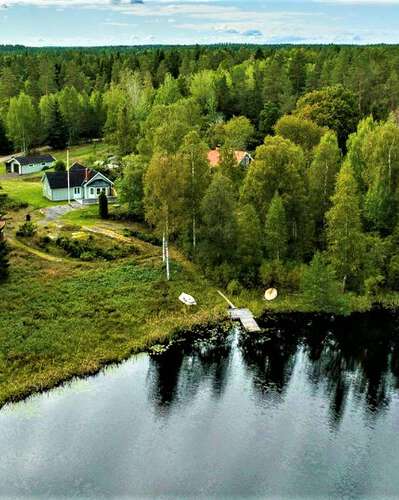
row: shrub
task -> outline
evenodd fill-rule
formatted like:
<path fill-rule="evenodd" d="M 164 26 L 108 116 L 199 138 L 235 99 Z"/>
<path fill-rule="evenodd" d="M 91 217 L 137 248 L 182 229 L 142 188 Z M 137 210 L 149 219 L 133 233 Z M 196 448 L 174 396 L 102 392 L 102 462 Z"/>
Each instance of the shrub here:
<path fill-rule="evenodd" d="M 242 291 L 242 287 L 239 281 L 235 279 L 234 279 L 230 281 L 227 286 L 227 291 L 229 295 L 238 296 Z"/>
<path fill-rule="evenodd" d="M 382 291 L 385 280 L 384 276 L 380 275 L 376 275 L 378 276 L 372 276 L 366 279 L 365 282 L 365 289 L 366 295 L 372 297 L 376 297 Z"/>
<path fill-rule="evenodd" d="M 16 233 L 17 237 L 32 237 L 37 231 L 37 225 L 30 221 L 27 221 L 19 227 Z"/>
<path fill-rule="evenodd" d="M 284 262 L 275 260 L 271 261 L 264 260 L 262 264 L 259 272 L 262 283 L 264 287 L 268 288 L 272 286 L 281 289 L 289 291 L 295 291 L 299 290 L 303 272 L 304 266 L 295 262 Z"/>
<path fill-rule="evenodd" d="M 234 266 L 228 263 L 229 262 L 225 262 L 220 265 L 212 269 L 208 269 L 208 275 L 214 279 L 215 281 L 223 286 L 227 286 L 230 281 L 236 278 L 236 272 Z"/>
<path fill-rule="evenodd" d="M 0 244 L 0 281 L 4 281 L 8 276 L 9 272 L 9 261 L 8 259 L 9 249 L 5 241 L 1 239 Z"/>
<path fill-rule="evenodd" d="M 108 219 L 109 214 L 108 205 L 108 200 L 106 194 L 102 191 L 99 197 L 99 215 L 101 219 Z"/>
<path fill-rule="evenodd" d="M 147 242 L 155 246 L 162 246 L 162 240 L 156 236 L 151 234 L 144 233 L 139 231 L 131 230 L 127 228 L 125 228 L 123 232 L 125 236 L 130 237 L 134 237 L 141 240 L 145 242 Z"/>

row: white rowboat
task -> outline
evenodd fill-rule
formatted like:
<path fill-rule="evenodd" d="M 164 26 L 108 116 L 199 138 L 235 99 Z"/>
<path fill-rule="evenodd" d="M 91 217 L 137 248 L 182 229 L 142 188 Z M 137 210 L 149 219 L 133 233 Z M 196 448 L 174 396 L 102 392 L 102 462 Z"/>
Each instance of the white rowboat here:
<path fill-rule="evenodd" d="M 179 296 L 179 300 L 184 304 L 188 306 L 193 306 L 197 305 L 197 303 L 195 299 L 192 296 L 185 293 L 183 293 Z"/>

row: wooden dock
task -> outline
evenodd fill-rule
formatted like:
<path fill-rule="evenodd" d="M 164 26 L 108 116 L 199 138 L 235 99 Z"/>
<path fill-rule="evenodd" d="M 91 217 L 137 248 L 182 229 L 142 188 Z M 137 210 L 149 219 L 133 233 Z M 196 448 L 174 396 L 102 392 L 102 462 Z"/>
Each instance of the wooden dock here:
<path fill-rule="evenodd" d="M 249 309 L 245 308 L 241 309 L 234 306 L 234 305 L 225 295 L 218 291 L 219 295 L 230 305 L 229 314 L 230 318 L 234 321 L 240 321 L 243 327 L 246 331 L 250 333 L 254 333 L 261 332 L 261 329 L 257 323 L 252 313 Z"/>

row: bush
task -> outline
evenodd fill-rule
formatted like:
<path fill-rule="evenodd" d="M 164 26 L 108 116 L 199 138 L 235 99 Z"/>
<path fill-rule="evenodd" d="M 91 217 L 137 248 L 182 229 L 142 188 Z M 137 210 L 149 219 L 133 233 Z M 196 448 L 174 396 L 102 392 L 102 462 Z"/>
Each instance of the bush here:
<path fill-rule="evenodd" d="M 9 272 L 9 261 L 8 259 L 9 249 L 5 241 L 1 239 L 0 244 L 0 281 L 4 281 L 8 276 Z"/>
<path fill-rule="evenodd" d="M 388 285 L 392 290 L 397 291 L 399 290 L 399 255 L 394 255 L 391 259 L 389 263 L 388 270 Z"/>
<path fill-rule="evenodd" d="M 235 279 L 229 282 L 227 286 L 227 293 L 230 295 L 234 296 L 238 296 L 242 291 L 242 287 L 239 281 Z"/>
<path fill-rule="evenodd" d="M 151 244 L 155 246 L 162 246 L 162 240 L 156 236 L 151 234 L 144 233 L 139 231 L 131 230 L 127 228 L 125 228 L 123 232 L 126 237 L 134 237 L 143 241 Z"/>
<path fill-rule="evenodd" d="M 37 225 L 30 221 L 27 221 L 19 227 L 16 233 L 17 237 L 31 237 L 35 235 L 37 231 Z"/>
<path fill-rule="evenodd" d="M 213 278 L 214 281 L 220 284 L 224 287 L 228 285 L 228 283 L 236 278 L 236 272 L 234 266 L 228 263 L 229 262 L 225 262 L 220 265 L 212 269 L 207 270 L 208 275 Z"/>
<path fill-rule="evenodd" d="M 106 194 L 102 191 L 99 197 L 99 215 L 101 219 L 108 219 L 109 214 L 108 205 L 108 200 Z"/>
<path fill-rule="evenodd" d="M 265 288 L 274 287 L 288 291 L 298 291 L 300 287 L 304 266 L 303 264 L 299 264 L 295 262 L 289 262 L 285 263 L 276 260 L 270 261 L 265 260 L 262 264 L 259 272 L 262 284 Z"/>
<path fill-rule="evenodd" d="M 365 282 L 365 289 L 366 295 L 371 297 L 375 297 L 381 293 L 385 282 L 385 278 L 381 275 L 376 275 L 378 276 L 373 276 L 366 279 Z"/>
<path fill-rule="evenodd" d="M 130 255 L 138 253 L 136 249 L 133 245 L 122 247 L 116 245 L 112 248 L 108 249 L 96 245 L 93 239 L 89 239 L 85 241 L 73 239 L 63 236 L 56 239 L 56 245 L 65 251 L 70 257 L 80 259 L 84 261 L 90 261 L 98 259 L 103 259 L 109 261 L 125 257 Z"/>

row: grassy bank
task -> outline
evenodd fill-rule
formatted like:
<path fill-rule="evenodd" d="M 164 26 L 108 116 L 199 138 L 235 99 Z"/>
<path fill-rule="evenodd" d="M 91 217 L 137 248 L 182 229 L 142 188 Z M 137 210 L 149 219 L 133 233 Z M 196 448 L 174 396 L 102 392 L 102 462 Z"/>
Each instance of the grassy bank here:
<path fill-rule="evenodd" d="M 0 406 L 6 402 L 22 398 L 33 392 L 44 390 L 72 377 L 94 373 L 107 363 L 119 361 L 162 340 L 177 328 L 185 327 L 219 318 L 223 313 L 225 308 L 212 286 L 191 268 L 187 269 L 173 265 L 173 280 L 168 286 L 163 279 L 163 272 L 159 264 L 150 263 L 138 265 L 133 258 L 113 263 L 50 263 L 16 250 L 13 254 L 10 280 L 1 286 L 2 296 L 2 308 L 0 314 Z M 188 310 L 176 299 L 183 290 L 195 295 L 199 302 L 199 307 L 194 311 Z"/>

